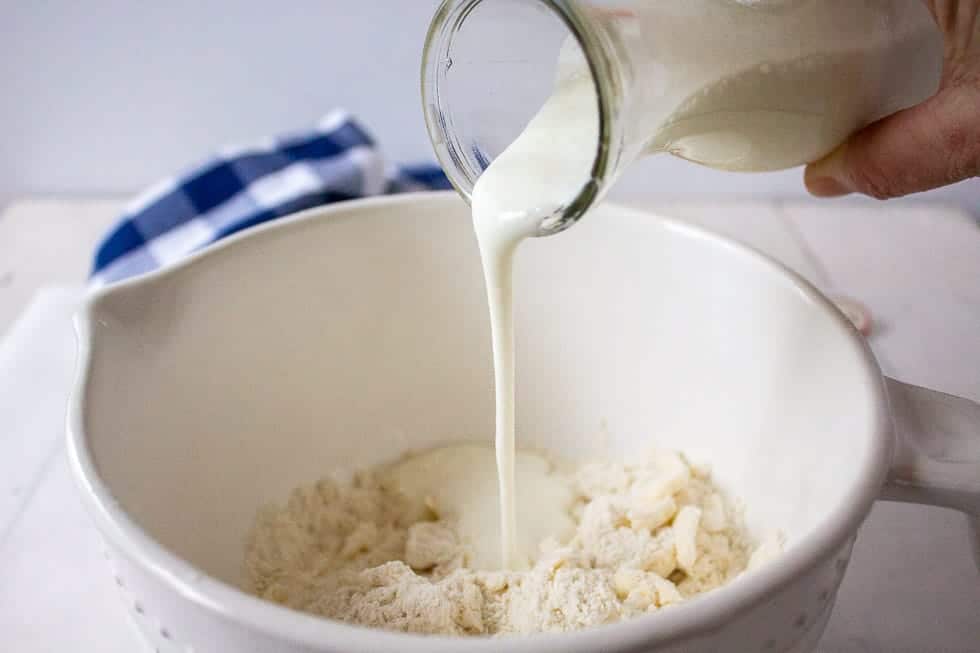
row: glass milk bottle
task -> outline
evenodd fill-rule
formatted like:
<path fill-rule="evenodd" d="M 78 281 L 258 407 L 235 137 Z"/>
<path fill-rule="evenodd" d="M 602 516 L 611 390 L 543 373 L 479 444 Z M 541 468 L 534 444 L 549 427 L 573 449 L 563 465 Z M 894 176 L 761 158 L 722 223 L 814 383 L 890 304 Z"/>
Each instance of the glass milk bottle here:
<path fill-rule="evenodd" d="M 538 236 L 561 232 L 604 195 L 625 167 L 638 157 L 664 152 L 717 169 L 748 172 L 783 169 L 818 160 L 866 124 L 927 99 L 938 87 L 942 64 L 942 38 L 923 0 L 621 0 L 613 2 L 577 0 L 444 0 L 433 20 L 424 50 L 422 89 L 425 118 L 438 159 L 456 188 L 469 200 L 479 175 L 506 149 L 552 148 L 555 157 L 581 158 L 581 170 L 562 192 L 565 197 L 542 222 Z"/>

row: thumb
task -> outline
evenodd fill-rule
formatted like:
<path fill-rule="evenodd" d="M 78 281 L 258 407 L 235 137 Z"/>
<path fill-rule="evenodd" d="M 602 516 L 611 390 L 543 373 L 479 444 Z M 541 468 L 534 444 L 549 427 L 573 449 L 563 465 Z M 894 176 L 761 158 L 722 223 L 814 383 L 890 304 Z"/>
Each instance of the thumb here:
<path fill-rule="evenodd" d="M 980 85 L 964 84 L 945 89 L 926 102 L 883 119 L 860 131 L 827 157 L 808 166 L 805 173 L 805 183 L 811 194 L 820 197 L 832 197 L 860 193 L 879 199 L 893 198 L 950 184 L 980 175 Z"/>

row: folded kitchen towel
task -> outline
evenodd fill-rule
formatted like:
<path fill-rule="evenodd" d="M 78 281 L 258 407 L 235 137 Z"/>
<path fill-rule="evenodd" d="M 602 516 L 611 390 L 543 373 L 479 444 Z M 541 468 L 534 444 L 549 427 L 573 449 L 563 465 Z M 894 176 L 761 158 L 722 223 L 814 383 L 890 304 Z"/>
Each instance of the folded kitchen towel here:
<path fill-rule="evenodd" d="M 95 255 L 91 283 L 97 287 L 157 269 L 238 231 L 314 206 L 373 195 L 451 188 L 443 172 L 435 166 L 388 166 L 371 136 L 345 111 L 337 110 L 324 117 L 311 131 L 274 138 L 258 145 L 227 148 L 198 166 L 154 186 L 137 197 L 100 244 Z"/>

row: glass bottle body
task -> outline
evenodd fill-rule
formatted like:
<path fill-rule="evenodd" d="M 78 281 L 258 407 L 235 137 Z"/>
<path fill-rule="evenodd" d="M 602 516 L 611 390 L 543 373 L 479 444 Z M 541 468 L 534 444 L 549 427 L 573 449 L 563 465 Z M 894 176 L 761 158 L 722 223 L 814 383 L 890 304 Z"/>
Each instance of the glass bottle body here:
<path fill-rule="evenodd" d="M 736 171 L 780 170 L 822 158 L 862 126 L 928 98 L 938 86 L 942 63 L 942 38 L 922 0 L 622 0 L 615 2 L 572 0 L 445 0 L 434 18 L 423 59 L 423 101 L 427 125 L 439 160 L 457 189 L 468 199 L 481 172 L 518 137 L 570 76 L 587 76 L 589 107 L 596 122 L 591 170 L 583 170 L 579 192 L 572 191 L 559 214 L 541 229 L 543 235 L 564 229 L 602 197 L 625 167 L 639 156 L 666 152 L 714 168 Z"/>

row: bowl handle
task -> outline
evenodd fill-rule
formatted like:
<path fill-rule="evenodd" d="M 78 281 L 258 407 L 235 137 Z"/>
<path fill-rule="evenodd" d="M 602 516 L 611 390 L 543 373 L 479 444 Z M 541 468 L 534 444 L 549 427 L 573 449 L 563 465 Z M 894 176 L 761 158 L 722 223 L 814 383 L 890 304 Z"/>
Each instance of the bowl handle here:
<path fill-rule="evenodd" d="M 973 526 L 975 562 L 980 569 L 980 404 L 970 400 L 915 386 L 886 377 L 886 384 L 895 425 L 896 445 L 893 460 L 880 498 L 887 500 L 951 507 L 966 513 Z"/>

